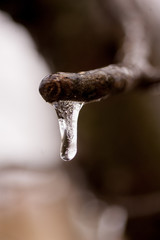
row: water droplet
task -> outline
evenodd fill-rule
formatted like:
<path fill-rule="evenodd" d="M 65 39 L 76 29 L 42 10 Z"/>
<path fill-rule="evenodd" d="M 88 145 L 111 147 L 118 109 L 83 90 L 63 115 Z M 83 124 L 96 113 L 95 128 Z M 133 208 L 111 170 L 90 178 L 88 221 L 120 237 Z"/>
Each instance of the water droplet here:
<path fill-rule="evenodd" d="M 53 104 L 55 107 L 56 113 L 57 113 L 60 131 L 61 139 L 61 144 L 60 155 L 63 160 L 68 161 L 72 159 L 73 159 L 76 154 L 77 150 L 77 125 L 79 113 L 84 103 L 83 102 L 69 101 L 57 101 L 59 102 L 54 102 Z"/>

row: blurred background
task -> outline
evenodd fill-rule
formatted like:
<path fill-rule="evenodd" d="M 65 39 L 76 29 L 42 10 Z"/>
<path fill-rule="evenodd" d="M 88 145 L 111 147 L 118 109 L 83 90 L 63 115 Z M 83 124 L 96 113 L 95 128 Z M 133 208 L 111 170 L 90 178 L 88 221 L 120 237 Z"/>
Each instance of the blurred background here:
<path fill-rule="evenodd" d="M 79 1 L 67 0 L 0 0 L 0 128 L 0 239 L 7 240 L 52 240 L 70 240 L 74 239 L 81 240 L 160 240 L 160 110 L 159 105 L 160 97 L 140 92 L 135 92 L 119 96 L 103 101 L 85 105 L 80 114 L 78 128 L 78 154 L 72 162 L 64 162 L 59 158 L 60 137 L 56 115 L 52 106 L 44 102 L 39 94 L 38 90 L 41 79 L 46 75 L 52 72 L 61 71 L 73 72 L 92 69 L 119 62 L 121 58 L 120 50 L 125 37 L 120 19 L 121 11 L 125 9 L 134 19 L 134 15 L 128 2 L 132 2 L 137 10 L 143 17 L 147 31 L 147 37 L 150 41 L 151 52 L 149 59 L 154 66 L 159 67 L 160 51 L 159 43 L 160 35 L 158 28 L 160 21 L 160 4 L 158 0 L 146 0 L 124 1 L 118 4 L 118 0 L 83 0 Z"/>

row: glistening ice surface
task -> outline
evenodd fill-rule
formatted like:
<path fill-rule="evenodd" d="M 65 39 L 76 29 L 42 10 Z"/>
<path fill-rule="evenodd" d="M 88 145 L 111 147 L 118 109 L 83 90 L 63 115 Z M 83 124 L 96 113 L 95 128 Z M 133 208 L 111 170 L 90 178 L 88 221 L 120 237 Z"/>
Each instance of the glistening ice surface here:
<path fill-rule="evenodd" d="M 55 107 L 56 113 L 57 113 L 60 130 L 61 138 L 61 143 L 60 156 L 63 160 L 67 161 L 73 159 L 76 154 L 77 150 L 77 123 L 80 110 L 82 108 L 83 104 L 83 102 L 67 101 L 58 101 L 53 104 Z"/>

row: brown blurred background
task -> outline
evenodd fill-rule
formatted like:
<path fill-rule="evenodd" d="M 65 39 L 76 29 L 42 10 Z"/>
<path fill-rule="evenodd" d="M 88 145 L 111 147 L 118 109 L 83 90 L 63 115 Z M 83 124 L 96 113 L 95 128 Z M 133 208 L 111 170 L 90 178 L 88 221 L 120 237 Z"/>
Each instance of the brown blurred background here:
<path fill-rule="evenodd" d="M 1 200 L 0 239 L 7 240 L 31 239 L 35 240 L 46 239 L 57 239 L 118 240 L 124 239 L 133 240 L 160 240 L 160 120 L 159 97 L 140 92 L 135 92 L 103 101 L 85 105 L 81 112 L 79 120 L 78 143 L 78 154 L 72 162 L 64 162 L 60 161 L 55 165 L 51 163 L 45 166 L 45 157 L 43 167 L 39 168 L 38 164 L 33 169 L 32 165 L 24 169 L 22 163 L 1 168 L 0 184 Z M 60 71 L 72 72 L 93 69 L 120 61 L 119 51 L 124 39 L 124 33 L 120 21 L 117 17 L 119 9 L 115 9 L 114 1 L 96 0 L 83 0 L 79 1 L 67 0 L 11 0 L 0 0 L 0 9 L 10 14 L 14 21 L 23 25 L 31 35 L 39 52 L 44 58 L 51 72 Z M 158 44 L 160 38 L 158 30 L 160 19 L 157 13 L 160 9 L 158 0 L 148 1 L 142 6 L 136 1 L 137 10 L 142 13 L 148 28 L 148 35 L 151 40 L 151 53 L 150 60 L 154 65 L 159 66 L 159 57 L 160 48 Z"/>

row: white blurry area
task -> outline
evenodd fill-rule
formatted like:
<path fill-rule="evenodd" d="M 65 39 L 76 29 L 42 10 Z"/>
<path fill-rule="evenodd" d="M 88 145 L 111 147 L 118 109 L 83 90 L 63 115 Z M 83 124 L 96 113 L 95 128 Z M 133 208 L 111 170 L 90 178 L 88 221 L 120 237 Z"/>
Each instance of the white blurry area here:
<path fill-rule="evenodd" d="M 145 21 L 148 33 L 147 37 L 152 43 L 153 59 L 153 64 L 158 67 L 160 66 L 160 60 L 159 62 L 160 56 L 160 46 L 159 48 L 160 36 L 159 28 L 160 22 L 160 1 L 158 0 L 134 0 L 136 3 L 141 12 L 141 14 L 145 19 Z"/>
<path fill-rule="evenodd" d="M 51 106 L 44 101 L 40 95 L 38 90 L 41 79 L 46 75 L 49 74 L 49 69 L 45 61 L 38 53 L 35 47 L 34 43 L 26 29 L 20 25 L 16 24 L 7 14 L 0 12 L 0 165 L 7 165 L 11 164 L 31 166 L 46 166 L 49 164 L 54 164 L 59 157 L 59 143 L 60 143 L 56 116 L 54 111 Z"/>
<path fill-rule="evenodd" d="M 140 6 L 141 11 L 143 11 L 147 14 L 149 22 L 150 21 L 154 21 L 155 24 L 155 21 L 160 22 L 160 13 L 159 15 L 160 7 L 160 1 L 158 0 L 144 0 L 138 1 L 140 0 L 134 0 L 138 6 L 139 8 Z M 155 27 L 157 27 L 156 25 Z"/>

